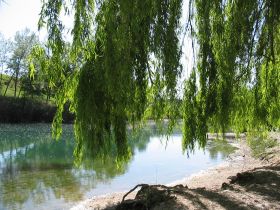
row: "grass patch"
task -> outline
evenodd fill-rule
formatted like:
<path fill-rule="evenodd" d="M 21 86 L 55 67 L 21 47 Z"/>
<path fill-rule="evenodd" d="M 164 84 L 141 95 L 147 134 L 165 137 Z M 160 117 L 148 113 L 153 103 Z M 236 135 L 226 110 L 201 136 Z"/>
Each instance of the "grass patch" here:
<path fill-rule="evenodd" d="M 14 83 L 12 80 L 10 83 L 8 87 L 8 89 L 7 86 L 7 85 L 10 79 L 10 76 L 5 74 L 1 74 L 3 75 L 0 74 L 0 78 L 2 77 L 2 80 L 0 81 L 1 83 L 0 87 L 1 95 L 4 95 L 6 89 L 7 87 L 7 89 L 6 96 L 14 96 Z M 18 86 L 18 91 L 20 88 L 20 86 Z"/>

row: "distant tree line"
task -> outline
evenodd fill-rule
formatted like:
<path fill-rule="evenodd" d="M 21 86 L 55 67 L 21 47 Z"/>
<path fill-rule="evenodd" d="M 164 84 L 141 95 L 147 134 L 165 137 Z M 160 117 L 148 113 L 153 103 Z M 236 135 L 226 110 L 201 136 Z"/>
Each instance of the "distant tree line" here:
<path fill-rule="evenodd" d="M 57 108 L 53 102 L 55 93 L 59 84 L 55 86 L 50 84 L 50 76 L 44 72 L 42 68 L 36 68 L 39 64 L 39 60 L 33 62 L 33 64 L 37 70 L 37 71 L 30 75 L 30 64 L 29 60 L 32 53 L 36 47 L 39 48 L 46 49 L 45 44 L 39 41 L 39 37 L 33 32 L 26 28 L 26 29 L 17 32 L 11 41 L 11 39 L 6 39 L 0 31 L 0 123 L 13 123 L 52 122 Z M 72 123 L 75 116 L 68 111 L 69 105 L 66 105 L 66 108 L 62 118 L 64 123 Z M 71 67 L 67 69 L 71 72 Z M 47 52 L 45 56 L 49 56 Z"/>
<path fill-rule="evenodd" d="M 28 60 L 33 47 L 38 45 L 44 48 L 44 43 L 40 43 L 38 36 L 33 32 L 26 28 L 26 29 L 16 32 L 16 33 L 13 39 L 14 40 L 6 39 L 0 31 L 0 95 L 5 96 L 12 96 L 16 98 L 33 98 L 35 97 L 46 100 L 46 103 L 50 101 L 54 94 L 55 90 L 49 86 L 47 76 L 40 71 L 36 71 L 31 77 L 29 73 L 29 64 Z"/>
<path fill-rule="evenodd" d="M 41 100 L 24 97 L 14 97 L 0 96 L 0 123 L 36 123 L 40 122 L 41 123 L 51 123 L 55 115 L 57 109 L 55 105 Z M 73 123 L 74 119 L 74 115 L 69 112 L 69 104 L 67 104 L 63 113 L 62 118 L 64 123 Z"/>

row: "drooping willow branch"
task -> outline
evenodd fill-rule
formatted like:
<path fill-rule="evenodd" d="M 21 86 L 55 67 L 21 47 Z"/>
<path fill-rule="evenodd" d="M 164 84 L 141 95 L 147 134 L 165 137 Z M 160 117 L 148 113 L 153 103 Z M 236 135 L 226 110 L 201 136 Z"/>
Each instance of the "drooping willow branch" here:
<path fill-rule="evenodd" d="M 40 27 L 47 26 L 48 34 L 48 46 L 50 53 L 46 70 L 50 76 L 50 84 L 59 88 L 56 97 L 56 103 L 59 108 L 54 121 L 56 133 L 60 134 L 62 118 L 63 104 L 70 100 L 72 111 L 76 114 L 75 131 L 78 144 L 76 154 L 86 153 L 88 149 L 105 153 L 112 149 L 121 156 L 128 158 L 130 152 L 127 148 L 126 125 L 148 118 L 159 120 L 170 117 L 172 126 L 176 118 L 183 117 L 184 149 L 193 150 L 196 140 L 202 148 L 206 143 L 206 132 L 214 130 L 224 132 L 229 130 L 242 131 L 256 129 L 266 130 L 279 128 L 280 123 L 279 92 L 280 94 L 279 61 L 280 1 L 270 0 L 213 0 L 189 0 L 188 5 L 188 19 L 182 36 L 180 28 L 183 1 L 179 0 L 164 1 L 160 0 L 107 0 L 95 2 L 91 0 L 68 1 L 64 0 L 48 0 L 43 5 L 39 23 Z M 183 90 L 178 90 L 177 84 L 182 72 L 180 61 L 185 35 L 189 31 L 192 37 L 192 47 L 194 58 L 195 66 Z M 69 47 L 63 37 L 64 26 L 60 18 L 69 3 L 73 6 L 74 13 L 73 42 Z M 184 37 L 180 46 L 180 37 Z M 151 66 L 151 60 L 155 61 Z"/>

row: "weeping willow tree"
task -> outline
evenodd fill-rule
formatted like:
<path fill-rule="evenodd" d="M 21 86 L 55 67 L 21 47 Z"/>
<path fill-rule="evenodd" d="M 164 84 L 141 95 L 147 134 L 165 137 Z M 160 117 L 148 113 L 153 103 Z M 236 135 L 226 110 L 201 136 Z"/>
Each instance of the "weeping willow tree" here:
<path fill-rule="evenodd" d="M 52 0 L 44 2 L 39 23 L 40 27 L 46 26 L 48 31 L 48 41 L 47 46 L 51 52 L 50 56 L 46 56 L 45 49 L 38 47 L 33 50 L 33 63 L 37 63 L 53 79 L 49 82 L 55 86 L 59 86 L 56 101 L 58 108 L 53 124 L 54 134 L 59 137 L 61 131 L 62 115 L 64 104 L 69 100 L 71 104 L 71 109 L 75 114 L 75 133 L 77 141 L 76 155 L 80 160 L 88 152 L 94 155 L 116 154 L 118 159 L 129 159 L 131 152 L 128 146 L 126 131 L 127 125 L 133 125 L 145 118 L 145 114 L 149 112 L 155 120 L 162 120 L 167 114 L 175 123 L 175 117 L 178 113 L 177 99 L 178 95 L 176 87 L 177 81 L 181 74 L 181 67 L 180 63 L 181 51 L 179 44 L 180 24 L 182 0 L 162 1 L 138 0 L 134 1 L 128 0 L 111 0 L 101 1 L 79 0 L 70 2 L 59 0 Z M 60 18 L 61 13 L 69 11 L 69 6 L 73 8 L 74 14 L 74 22 L 72 31 L 73 39 L 70 49 L 66 47 L 66 43 L 63 39 L 63 31 L 64 27 Z M 71 75 L 65 73 L 65 66 L 71 67 L 72 71 Z M 31 69 L 35 68 L 31 61 Z"/>
<path fill-rule="evenodd" d="M 199 140 L 200 145 L 204 146 L 206 141 L 205 131 L 213 131 L 224 132 L 231 129 L 237 132 L 257 130 L 261 131 L 275 129 L 280 127 L 280 103 L 279 99 L 280 87 L 279 61 L 280 51 L 279 32 L 280 2 L 275 0 L 250 0 L 246 1 L 238 0 L 216 0 L 212 1 L 198 0 L 193 1 L 195 25 L 196 29 L 195 33 L 195 37 L 199 45 L 199 52 L 197 56 L 197 64 L 192 73 L 192 75 L 186 83 L 184 95 L 184 105 L 183 109 L 184 117 L 184 142 L 185 148 L 192 149 L 195 141 Z M 199 78 L 199 83 L 193 78 Z"/>
<path fill-rule="evenodd" d="M 53 125 L 55 135 L 59 136 L 61 132 L 62 115 L 64 104 L 70 100 L 72 110 L 75 114 L 75 133 L 77 141 L 76 155 L 80 158 L 89 151 L 95 155 L 114 154 L 119 158 L 126 160 L 131 156 L 127 146 L 126 127 L 145 119 L 146 113 L 150 113 L 154 120 L 162 120 L 165 116 L 170 119 L 169 127 L 171 130 L 177 117 L 182 113 L 184 121 L 183 130 L 184 136 L 183 149 L 193 150 L 196 140 L 202 148 L 206 142 L 206 132 L 212 130 L 226 132 L 229 128 L 238 131 L 254 129 L 270 129 L 280 127 L 279 88 L 279 37 L 280 2 L 276 0 L 190 0 L 188 4 L 189 19 L 184 23 L 198 47 L 197 62 L 185 84 L 184 90 L 178 90 L 177 84 L 182 72 L 180 61 L 183 47 L 180 45 L 181 27 L 182 0 L 73 0 L 49 0 L 44 2 L 38 27 L 46 27 L 48 31 L 48 40 L 47 47 L 51 52 L 48 57 L 42 48 L 34 48 L 33 59 L 51 76 L 50 84 L 59 88 L 56 98 L 58 108 Z M 70 48 L 66 46 L 63 36 L 64 25 L 60 18 L 62 13 L 70 13 L 71 10 L 75 16 L 72 30 L 73 40 Z M 183 107 L 178 106 L 179 96 L 183 91 Z M 71 69 L 71 74 L 66 73 L 65 69 Z M 31 70 L 34 68 L 31 61 Z"/>

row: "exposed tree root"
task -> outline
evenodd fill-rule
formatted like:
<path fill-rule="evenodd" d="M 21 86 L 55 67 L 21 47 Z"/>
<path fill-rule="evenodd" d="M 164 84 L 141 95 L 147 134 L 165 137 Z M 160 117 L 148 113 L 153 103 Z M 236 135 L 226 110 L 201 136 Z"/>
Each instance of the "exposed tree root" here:
<path fill-rule="evenodd" d="M 171 194 L 183 194 L 185 189 L 187 189 L 187 186 L 179 185 L 175 185 L 177 186 L 170 187 L 163 185 L 154 185 L 142 184 L 138 184 L 124 195 L 121 202 L 116 208 L 117 210 L 136 209 L 149 209 L 158 204 L 162 202 L 164 202 L 171 199 L 175 199 L 175 196 Z M 134 200 L 125 200 L 126 197 L 131 193 L 137 189 L 138 187 L 142 187 L 141 188 L 137 193 Z"/>

